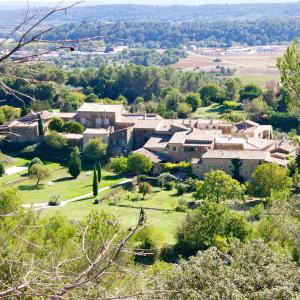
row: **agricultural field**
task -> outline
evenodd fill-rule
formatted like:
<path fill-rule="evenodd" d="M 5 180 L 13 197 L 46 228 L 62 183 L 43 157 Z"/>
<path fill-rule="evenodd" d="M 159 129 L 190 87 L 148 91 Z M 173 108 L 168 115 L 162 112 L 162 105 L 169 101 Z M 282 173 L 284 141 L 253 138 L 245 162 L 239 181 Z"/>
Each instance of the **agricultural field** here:
<path fill-rule="evenodd" d="M 221 51 L 222 50 L 217 49 L 209 51 L 198 49 L 194 51 L 188 51 L 188 57 L 182 59 L 177 63 L 173 65 L 174 68 L 184 70 L 189 70 L 211 72 L 216 72 L 220 66 L 222 67 L 236 70 L 234 76 L 238 77 L 245 83 L 260 83 L 268 81 L 279 81 L 279 73 L 276 64 L 277 58 L 282 55 L 286 48 L 283 46 L 273 46 L 275 47 L 268 50 L 262 51 L 255 47 L 249 47 L 246 49 Z"/>

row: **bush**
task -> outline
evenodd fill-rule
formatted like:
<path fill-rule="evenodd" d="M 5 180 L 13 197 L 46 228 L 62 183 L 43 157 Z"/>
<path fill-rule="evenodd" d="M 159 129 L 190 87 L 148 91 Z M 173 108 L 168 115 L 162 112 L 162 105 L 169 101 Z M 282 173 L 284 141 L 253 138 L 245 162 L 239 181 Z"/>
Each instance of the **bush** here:
<path fill-rule="evenodd" d="M 24 157 L 29 158 L 33 157 L 36 151 L 37 145 L 38 144 L 35 144 L 27 146 L 20 151 L 20 155 Z"/>
<path fill-rule="evenodd" d="M 230 111 L 232 110 L 236 110 L 240 108 L 241 106 L 241 104 L 234 101 L 231 101 L 227 100 L 229 101 L 224 101 L 223 106 L 224 104 L 225 109 Z"/>
<path fill-rule="evenodd" d="M 64 123 L 63 127 L 63 131 L 68 133 L 81 134 L 82 134 L 84 130 L 84 126 L 77 122 L 73 121 L 69 121 L 69 122 Z"/>
<path fill-rule="evenodd" d="M 102 140 L 98 139 L 90 139 L 83 149 L 83 158 L 85 161 L 94 163 L 97 161 L 102 161 L 105 159 L 107 151 L 107 144 L 105 144 Z"/>
<path fill-rule="evenodd" d="M 143 196 L 143 200 L 145 196 L 145 195 L 152 192 L 153 189 L 151 185 L 147 182 L 140 182 L 138 186 L 139 186 L 139 191 Z"/>
<path fill-rule="evenodd" d="M 5 173 L 5 171 L 4 162 L 2 158 L 0 160 L 0 177 L 2 177 Z"/>
<path fill-rule="evenodd" d="M 152 164 L 151 160 L 146 156 L 138 153 L 133 153 L 129 156 L 128 161 L 128 170 L 136 174 L 146 174 L 151 170 L 153 165 Z"/>
<path fill-rule="evenodd" d="M 173 181 L 169 182 L 166 182 L 164 186 L 167 191 L 170 191 L 174 189 L 176 185 L 177 184 Z"/>
<path fill-rule="evenodd" d="M 172 173 L 180 171 L 184 172 L 191 173 L 191 163 L 183 161 L 178 163 L 174 163 L 168 162 L 163 164 L 163 166 L 164 172 L 168 172 Z"/>
<path fill-rule="evenodd" d="M 264 211 L 264 205 L 261 203 L 257 205 L 251 208 L 250 208 L 249 212 L 250 216 L 251 216 L 256 220 L 260 220 L 263 215 Z"/>
<path fill-rule="evenodd" d="M 177 195 L 182 195 L 188 192 L 188 185 L 184 183 L 179 183 L 176 185 Z"/>
<path fill-rule="evenodd" d="M 51 132 L 45 136 L 44 141 L 45 145 L 52 149 L 53 150 L 60 150 L 66 148 L 68 144 L 67 143 L 67 138 L 55 131 Z"/>
<path fill-rule="evenodd" d="M 112 169 L 114 173 L 119 174 L 124 174 L 128 172 L 128 158 L 124 157 L 125 156 L 121 156 L 119 157 L 111 158 L 109 163 L 111 168 Z"/>
<path fill-rule="evenodd" d="M 63 132 L 64 121 L 60 118 L 58 117 L 54 117 L 49 123 L 48 128 L 49 130 L 59 132 Z"/>
<path fill-rule="evenodd" d="M 237 122 L 243 121 L 243 120 L 247 119 L 247 114 L 243 113 L 245 112 L 232 111 L 231 112 L 225 113 L 223 114 L 223 118 L 226 120 L 236 123 Z"/>
<path fill-rule="evenodd" d="M 59 206 L 60 204 L 59 200 L 58 202 L 59 198 L 59 195 L 52 195 L 50 198 L 50 199 L 48 203 L 49 206 Z"/>

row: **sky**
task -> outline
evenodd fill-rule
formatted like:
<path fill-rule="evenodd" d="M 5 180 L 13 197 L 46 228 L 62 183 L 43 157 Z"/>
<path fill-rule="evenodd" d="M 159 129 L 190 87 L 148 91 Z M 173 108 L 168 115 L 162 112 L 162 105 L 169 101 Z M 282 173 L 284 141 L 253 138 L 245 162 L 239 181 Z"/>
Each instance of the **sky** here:
<path fill-rule="evenodd" d="M 248 3 L 258 2 L 273 3 L 296 2 L 300 0 L 159 0 L 155 1 L 151 0 L 85 0 L 85 3 L 90 5 L 93 4 L 105 4 L 114 3 L 112 4 L 120 3 L 147 4 L 151 5 L 152 4 L 162 4 L 166 5 L 179 4 L 192 5 L 211 4 L 218 3 L 216 4 Z M 11 7 L 16 7 L 26 5 L 26 0 L 0 0 L 0 9 L 3 9 Z M 57 3 L 61 0 L 29 0 L 32 6 L 36 6 L 38 5 L 42 6 L 46 4 Z M 73 2 L 70 0 L 64 0 L 67 2 Z"/>

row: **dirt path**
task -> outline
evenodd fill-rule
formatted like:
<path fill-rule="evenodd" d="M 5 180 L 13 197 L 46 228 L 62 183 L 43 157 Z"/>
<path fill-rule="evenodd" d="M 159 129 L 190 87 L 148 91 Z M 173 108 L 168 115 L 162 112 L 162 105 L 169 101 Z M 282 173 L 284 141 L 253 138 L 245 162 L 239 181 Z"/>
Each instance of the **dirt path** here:
<path fill-rule="evenodd" d="M 87 194 L 86 194 L 73 198 L 60 202 L 59 206 L 49 206 L 47 202 L 39 203 L 23 204 L 23 207 L 26 208 L 31 208 L 35 211 L 41 210 L 43 209 L 47 209 L 55 207 L 64 206 L 68 204 L 69 203 L 89 197 L 93 195 L 93 193 L 89 193 Z M 134 179 L 126 179 L 124 180 L 111 186 L 104 187 L 98 190 L 98 192 L 102 192 L 107 190 L 110 189 L 115 188 L 119 186 L 121 186 L 127 183 L 132 181 Z"/>
<path fill-rule="evenodd" d="M 5 170 L 5 174 L 8 175 L 12 175 L 23 171 L 27 169 L 27 167 L 21 167 L 14 166 L 10 167 Z"/>

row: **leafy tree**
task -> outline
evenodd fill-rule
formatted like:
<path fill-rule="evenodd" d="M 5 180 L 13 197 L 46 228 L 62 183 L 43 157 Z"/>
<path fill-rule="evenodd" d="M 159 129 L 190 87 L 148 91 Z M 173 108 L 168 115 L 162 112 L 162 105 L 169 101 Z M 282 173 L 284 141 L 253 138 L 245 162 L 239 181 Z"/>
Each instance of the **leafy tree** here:
<path fill-rule="evenodd" d="M 224 81 L 225 89 L 225 97 L 227 100 L 231 100 L 233 101 L 238 100 L 239 96 L 239 92 L 241 88 L 242 85 L 240 80 L 237 78 L 233 78 L 235 79 L 229 78 L 231 79 L 227 79 Z"/>
<path fill-rule="evenodd" d="M 147 182 L 140 182 L 139 185 L 139 191 L 143 196 L 143 200 L 145 197 L 145 195 L 152 192 L 152 186 Z"/>
<path fill-rule="evenodd" d="M 179 118 L 186 118 L 190 116 L 188 115 L 190 115 L 192 111 L 192 107 L 187 103 L 179 103 L 176 110 L 177 113 Z"/>
<path fill-rule="evenodd" d="M 191 93 L 193 92 L 189 93 L 185 96 L 185 102 L 188 104 L 192 107 L 192 110 L 194 113 L 201 104 L 201 99 L 199 93 Z"/>
<path fill-rule="evenodd" d="M 79 147 L 75 146 L 70 155 L 70 159 L 69 163 L 68 170 L 70 174 L 73 178 L 77 178 L 80 174 L 82 169 L 81 168 L 80 150 Z"/>
<path fill-rule="evenodd" d="M 101 168 L 101 164 L 99 161 L 97 164 L 97 175 L 98 183 L 102 182 L 101 181 L 102 175 Z"/>
<path fill-rule="evenodd" d="M 12 107 L 14 106 L 5 105 L 4 106 L 0 106 L 2 107 L 0 108 L 4 114 L 6 122 L 20 117 L 20 108 Z"/>
<path fill-rule="evenodd" d="M 205 251 L 199 251 L 195 257 L 191 257 L 188 261 L 183 260 L 170 271 L 163 272 L 156 279 L 155 289 L 159 290 L 159 297 L 166 299 L 211 299 L 212 295 L 217 299 L 266 299 L 270 298 L 275 299 L 297 299 L 299 292 L 299 267 L 284 257 L 271 250 L 262 240 L 255 240 L 250 243 L 244 244 L 238 243 L 232 247 L 230 254 L 224 254 L 216 248 L 211 248 Z"/>
<path fill-rule="evenodd" d="M 85 102 L 91 103 L 95 103 L 99 100 L 96 94 L 92 93 L 88 95 L 87 95 L 85 99 Z"/>
<path fill-rule="evenodd" d="M 244 189 L 242 185 L 236 180 L 224 172 L 220 170 L 211 171 L 205 175 L 205 178 L 203 182 L 201 182 L 197 188 L 197 190 L 194 194 L 194 197 L 200 199 L 206 199 L 218 203 L 221 201 L 232 199 L 241 199 L 244 193 Z"/>
<path fill-rule="evenodd" d="M 38 186 L 39 182 L 42 180 L 46 180 L 50 178 L 50 172 L 45 166 L 38 163 L 35 163 L 30 169 L 30 175 L 31 177 L 36 179 L 37 181 L 36 186 Z"/>
<path fill-rule="evenodd" d="M 3 187 L 0 192 L 0 213 L 2 216 L 7 214 L 19 212 L 22 208 L 22 206 L 21 206 L 23 202 L 19 191 L 18 191 L 16 187 Z M 2 233 L 4 233 L 4 228 L 2 228 Z"/>
<path fill-rule="evenodd" d="M 172 89 L 168 90 L 166 95 L 164 99 L 164 100 L 166 104 L 166 108 L 167 110 L 171 110 L 176 111 L 179 104 L 180 103 L 182 102 L 182 96 L 181 92 L 177 89 L 173 88 L 175 89 Z"/>
<path fill-rule="evenodd" d="M 39 114 L 38 119 L 38 132 L 39 136 L 44 136 L 44 126 L 41 116 L 41 114 Z"/>
<path fill-rule="evenodd" d="M 97 161 L 101 161 L 105 158 L 107 150 L 107 144 L 105 144 L 102 140 L 98 139 L 90 139 L 83 149 L 83 158 L 87 161 L 95 163 Z"/>
<path fill-rule="evenodd" d="M 128 161 L 128 170 L 136 174 L 145 174 L 149 172 L 152 168 L 152 166 L 153 166 L 151 161 L 147 156 L 137 153 L 133 153 L 129 156 Z"/>
<path fill-rule="evenodd" d="M 60 150 L 66 148 L 68 144 L 67 142 L 67 138 L 65 137 L 61 134 L 54 131 L 51 132 L 45 136 L 44 141 L 46 145 L 50 148 L 54 150 Z"/>
<path fill-rule="evenodd" d="M 231 212 L 225 207 L 225 206 L 210 202 L 201 206 L 194 211 L 188 214 L 184 222 L 178 227 L 176 235 L 177 239 L 176 248 L 179 254 L 189 256 L 197 253 L 198 250 L 204 250 L 216 244 L 216 239 L 221 238 L 227 239 L 233 237 L 245 241 L 252 229 L 244 218 L 244 217 Z"/>
<path fill-rule="evenodd" d="M 261 87 L 256 84 L 251 83 L 244 86 L 240 92 L 240 100 L 251 100 L 257 98 L 259 98 L 263 93 L 263 91 Z"/>
<path fill-rule="evenodd" d="M 73 121 L 69 121 L 69 122 L 64 123 L 63 127 L 63 131 L 68 133 L 81 134 L 82 134 L 84 130 L 84 126 L 81 124 L 77 122 Z"/>
<path fill-rule="evenodd" d="M 4 124 L 6 120 L 3 110 L 0 108 L 0 125 Z"/>
<path fill-rule="evenodd" d="M 114 173 L 119 174 L 123 174 L 127 173 L 129 169 L 128 168 L 128 158 L 123 156 L 121 156 L 119 157 L 111 158 L 110 161 L 110 166 L 112 169 Z"/>
<path fill-rule="evenodd" d="M 93 194 L 95 198 L 98 194 L 98 184 L 97 175 L 96 168 L 94 165 L 93 180 Z"/>
<path fill-rule="evenodd" d="M 44 165 L 40 158 L 39 157 L 35 157 L 29 162 L 28 167 L 28 171 L 29 175 L 31 173 L 31 169 L 33 165 L 37 164 Z"/>
<path fill-rule="evenodd" d="M 300 85 L 299 81 L 300 73 L 300 46 L 298 41 L 293 41 L 286 51 L 282 58 L 278 58 L 277 65 L 280 71 L 280 77 L 282 86 L 289 95 L 288 100 L 289 100 L 288 105 L 289 111 L 293 114 L 300 120 Z"/>
<path fill-rule="evenodd" d="M 257 99 L 253 99 L 252 101 L 245 105 L 244 110 L 249 113 L 255 115 L 253 116 L 258 116 L 262 114 L 266 111 L 268 107 L 265 101 L 261 98 L 255 98 Z"/>
<path fill-rule="evenodd" d="M 62 119 L 58 117 L 54 117 L 49 123 L 48 128 L 50 130 L 58 132 L 62 132 L 64 131 L 63 129 L 64 123 Z"/>
<path fill-rule="evenodd" d="M 248 193 L 255 196 L 262 197 L 266 197 L 270 196 L 272 190 L 278 191 L 283 190 L 290 189 L 292 185 L 292 179 L 289 177 L 286 169 L 274 163 L 266 163 L 259 165 L 256 169 L 252 174 L 247 186 Z"/>
<path fill-rule="evenodd" d="M 204 102 L 205 105 L 209 105 L 212 102 L 222 102 L 223 99 L 224 101 L 222 91 L 220 87 L 214 83 L 210 83 L 205 85 L 200 89 L 200 94 L 201 98 Z"/>

